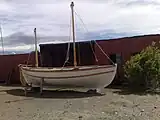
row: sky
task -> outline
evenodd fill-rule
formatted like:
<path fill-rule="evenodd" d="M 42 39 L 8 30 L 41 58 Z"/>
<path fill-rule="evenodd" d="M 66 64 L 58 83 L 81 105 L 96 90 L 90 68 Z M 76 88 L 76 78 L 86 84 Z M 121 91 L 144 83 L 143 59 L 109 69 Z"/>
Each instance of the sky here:
<path fill-rule="evenodd" d="M 99 39 L 105 39 L 121 37 L 125 37 L 148 34 L 159 34 L 160 30 L 160 0 L 74 0 L 75 7 L 76 37 L 76 41 Z M 55 43 L 60 42 L 66 42 L 71 41 L 70 37 L 70 21 L 71 13 L 70 6 L 71 0 L 0 0 L 0 23 L 1 23 L 4 40 L 4 45 L 5 51 L 25 51 L 34 50 L 34 28 L 37 28 L 37 32 L 38 44 L 42 43 L 51 42 Z M 2 49 L 0 46 L 0 52 Z"/>

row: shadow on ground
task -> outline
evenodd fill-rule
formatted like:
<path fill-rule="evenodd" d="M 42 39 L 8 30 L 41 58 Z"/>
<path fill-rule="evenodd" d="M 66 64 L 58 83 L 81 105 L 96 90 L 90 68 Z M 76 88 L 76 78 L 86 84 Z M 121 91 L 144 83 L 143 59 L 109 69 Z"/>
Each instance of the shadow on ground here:
<path fill-rule="evenodd" d="M 95 93 L 91 93 L 83 92 L 68 90 L 60 90 L 62 91 L 54 90 L 43 90 L 43 95 L 40 95 L 39 92 L 31 92 L 27 93 L 27 97 L 43 98 L 55 98 L 60 99 L 75 98 L 80 98 L 91 97 L 98 96 L 102 96 L 101 94 Z M 25 96 L 24 91 L 23 89 L 9 89 L 11 90 L 6 90 L 7 94 L 10 94 L 16 96 Z"/>
<path fill-rule="evenodd" d="M 121 95 L 128 95 L 132 94 L 137 95 L 145 95 L 149 94 L 152 95 L 159 94 L 160 96 L 160 92 L 156 91 L 148 90 L 144 89 L 144 87 L 135 87 L 127 85 L 112 85 L 107 88 L 109 89 L 113 89 L 113 93 L 115 93 Z"/>
<path fill-rule="evenodd" d="M 21 87 L 21 85 L 19 84 L 14 84 L 8 85 L 5 83 L 0 83 L 0 86 L 5 87 Z"/>

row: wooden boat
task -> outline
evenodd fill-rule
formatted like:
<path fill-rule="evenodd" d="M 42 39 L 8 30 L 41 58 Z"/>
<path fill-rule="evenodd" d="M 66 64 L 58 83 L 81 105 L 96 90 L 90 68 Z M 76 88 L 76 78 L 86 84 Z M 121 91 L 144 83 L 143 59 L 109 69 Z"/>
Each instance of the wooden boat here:
<path fill-rule="evenodd" d="M 74 62 L 74 66 L 72 67 L 62 67 L 56 68 L 38 67 L 38 60 L 37 45 L 36 28 L 34 29 L 35 35 L 35 41 L 36 65 L 37 66 L 33 67 L 26 65 L 19 65 L 21 74 L 23 77 L 22 83 L 26 83 L 27 85 L 31 85 L 32 87 L 36 87 L 49 86 L 55 88 L 85 88 L 95 90 L 100 90 L 109 85 L 113 80 L 116 74 L 117 68 L 117 64 L 113 63 L 113 65 L 102 65 L 82 66 L 77 66 L 76 55 L 75 39 L 74 22 L 74 14 L 73 10 L 74 4 L 72 1 L 71 5 L 72 17 L 73 42 Z"/>

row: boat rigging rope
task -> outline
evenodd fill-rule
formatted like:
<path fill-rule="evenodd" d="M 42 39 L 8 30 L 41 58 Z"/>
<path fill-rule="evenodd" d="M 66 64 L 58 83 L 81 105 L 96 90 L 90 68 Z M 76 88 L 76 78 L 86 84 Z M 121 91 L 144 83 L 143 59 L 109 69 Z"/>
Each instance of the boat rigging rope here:
<path fill-rule="evenodd" d="M 77 52 L 78 60 L 78 65 L 81 65 L 81 57 L 80 46 L 80 42 L 78 42 L 76 43 L 77 47 L 76 52 Z M 77 29 L 78 27 L 78 25 L 76 21 L 75 25 Z"/>
<path fill-rule="evenodd" d="M 71 17 L 70 15 L 70 19 L 69 30 L 69 41 L 66 55 L 66 59 L 63 65 L 62 70 L 66 64 L 69 60 L 69 54 L 70 50 L 69 52 L 70 48 L 70 44 L 71 32 Z"/>
<path fill-rule="evenodd" d="M 79 66 L 81 63 L 81 59 L 79 58 L 81 58 L 80 51 L 80 47 L 79 43 L 77 43 L 78 47 L 78 62 Z"/>
<path fill-rule="evenodd" d="M 96 61 L 98 65 L 98 60 L 93 48 L 91 41 L 90 40 L 90 45 L 93 53 Z M 77 13 L 75 10 L 75 13 L 79 18 L 82 22 L 84 24 L 81 18 Z M 84 26 L 84 28 L 85 28 L 85 27 Z"/>
<path fill-rule="evenodd" d="M 28 56 L 27 62 L 27 66 L 29 64 L 30 58 L 33 51 L 31 51 Z M 40 56 L 40 58 L 42 57 L 40 53 L 38 51 L 38 59 Z M 41 65 L 42 63 L 41 59 L 40 60 Z M 31 46 L 30 50 L 32 48 Z M 37 43 L 38 45 L 38 40 Z M 32 44 L 34 44 L 33 42 Z M 35 51 L 34 50 L 34 52 L 35 52 Z M 33 64 L 33 63 L 32 62 L 32 64 Z"/>
<path fill-rule="evenodd" d="M 30 59 L 31 51 L 28 56 L 27 62 L 27 66 L 28 64 Z"/>
<path fill-rule="evenodd" d="M 98 65 L 98 59 L 96 55 L 92 46 L 91 42 L 90 40 L 90 45 L 93 53 L 95 57 L 96 62 Z"/>
<path fill-rule="evenodd" d="M 97 46 L 98 46 L 101 51 L 109 60 L 112 64 L 115 64 L 109 57 L 101 47 L 95 40 L 93 40 Z M 89 32 L 81 17 L 80 18 L 80 14 L 79 16 L 75 10 L 75 14 L 78 16 L 82 23 L 87 33 L 89 33 Z M 97 62 L 98 60 L 96 56 L 95 52 L 93 52 L 95 56 L 96 60 Z"/>
<path fill-rule="evenodd" d="M 29 64 L 30 58 L 32 51 L 31 51 L 28 56 L 27 62 L 27 66 Z M 32 43 L 33 45 L 35 44 L 33 43 Z M 32 40 L 32 42 L 33 42 L 33 41 Z M 31 46 L 31 48 L 32 48 L 32 47 Z M 34 52 L 35 52 L 35 51 L 34 50 Z"/>
<path fill-rule="evenodd" d="M 66 59 L 63 65 L 62 70 L 66 64 L 67 63 L 69 59 L 69 55 L 70 43 L 68 43 L 67 54 L 66 55 Z"/>

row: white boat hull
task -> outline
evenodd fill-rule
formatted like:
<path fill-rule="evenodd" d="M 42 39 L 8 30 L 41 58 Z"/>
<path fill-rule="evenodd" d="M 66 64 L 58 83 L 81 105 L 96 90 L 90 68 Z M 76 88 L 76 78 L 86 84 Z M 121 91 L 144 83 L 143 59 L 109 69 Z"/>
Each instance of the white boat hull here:
<path fill-rule="evenodd" d="M 113 80 L 116 74 L 117 68 L 117 64 L 113 65 L 95 66 L 90 66 L 86 67 L 80 66 L 79 69 L 75 70 L 72 68 L 65 68 L 63 69 L 59 68 L 55 68 L 39 67 L 37 68 L 33 67 L 29 67 L 21 65 L 20 67 L 20 71 L 24 79 L 24 82 L 33 86 L 34 87 L 40 87 L 41 82 L 42 78 L 44 82 L 43 81 L 44 86 L 50 86 L 54 88 L 82 88 L 95 89 L 107 87 Z"/>

